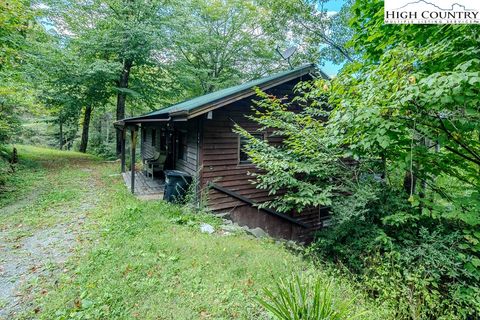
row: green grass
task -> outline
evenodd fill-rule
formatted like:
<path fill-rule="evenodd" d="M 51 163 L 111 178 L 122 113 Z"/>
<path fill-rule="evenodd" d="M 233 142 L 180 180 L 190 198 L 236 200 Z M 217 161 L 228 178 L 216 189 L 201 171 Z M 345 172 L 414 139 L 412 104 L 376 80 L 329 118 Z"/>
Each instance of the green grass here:
<path fill-rule="evenodd" d="M 0 194 L 0 207 L 4 214 L 0 215 L 0 229 L 11 229 L 19 225 L 23 226 L 16 231 L 25 233 L 25 228 L 35 229 L 59 223 L 69 218 L 67 214 L 61 214 L 62 210 L 67 212 L 69 208 L 74 208 L 80 203 L 91 186 L 88 178 L 90 173 L 86 171 L 90 164 L 94 166 L 100 165 L 96 157 L 81 153 L 60 151 L 52 149 L 21 145 L 17 147 L 19 158 L 19 162 L 14 173 L 8 175 L 5 186 Z"/>
<path fill-rule="evenodd" d="M 19 163 L 15 165 L 15 172 L 11 174 L 6 174 L 2 177 L 5 182 L 0 188 L 0 208 L 19 200 L 36 188 L 41 190 L 49 188 L 47 175 L 55 175 L 55 168 L 63 168 L 70 163 L 74 164 L 79 162 L 86 161 L 99 160 L 94 156 L 76 152 L 69 152 L 46 148 L 23 145 L 15 145 L 18 153 Z M 9 154 L 14 146 L 8 146 L 6 150 Z"/>
<path fill-rule="evenodd" d="M 130 195 L 124 186 L 118 183 L 118 178 L 108 177 L 109 169 L 103 176 L 107 190 L 102 206 L 90 218 L 90 224 L 87 228 L 97 230 L 100 240 L 99 244 L 90 243 L 91 249 L 85 256 L 78 255 L 71 263 L 72 272 L 61 279 L 58 289 L 44 299 L 42 316 L 47 320 L 53 317 L 64 318 L 109 318 L 174 319 L 194 319 L 203 317 L 217 319 L 246 318 L 257 319 L 262 317 L 262 311 L 253 298 L 257 296 L 261 288 L 271 282 L 275 276 L 307 267 L 301 259 L 270 241 L 259 241 L 244 235 L 228 236 L 202 234 L 199 230 L 199 223 L 206 222 L 218 227 L 219 221 L 210 215 L 186 213 L 182 208 L 162 202 L 141 202 Z"/>
<path fill-rule="evenodd" d="M 200 223 L 207 222 L 218 228 L 221 221 L 211 215 L 191 212 L 187 209 L 160 201 L 141 202 L 129 193 L 118 173 L 118 164 L 99 162 L 96 158 L 79 154 L 23 146 L 19 148 L 23 163 L 32 162 L 21 171 L 39 180 L 31 183 L 32 188 L 42 185 L 42 193 L 22 209 L 5 217 L 0 217 L 0 228 L 6 230 L 14 228 L 20 224 L 27 225 L 29 231 L 64 222 L 73 216 L 62 212 L 76 210 L 79 205 L 94 203 L 94 207 L 87 210 L 85 223 L 77 227 L 80 231 L 76 251 L 63 270 L 54 279 L 42 279 L 34 285 L 43 288 L 43 293 L 36 295 L 32 309 L 24 311 L 20 318 L 61 319 L 265 319 L 269 317 L 255 299 L 263 296 L 263 288 L 272 286 L 279 277 L 307 271 L 328 280 L 332 277 L 323 271 L 314 270 L 311 264 L 272 240 L 258 240 L 244 234 L 225 236 L 215 233 L 210 235 L 199 232 Z M 349 294 L 355 295 L 354 291 L 347 285 Z"/>

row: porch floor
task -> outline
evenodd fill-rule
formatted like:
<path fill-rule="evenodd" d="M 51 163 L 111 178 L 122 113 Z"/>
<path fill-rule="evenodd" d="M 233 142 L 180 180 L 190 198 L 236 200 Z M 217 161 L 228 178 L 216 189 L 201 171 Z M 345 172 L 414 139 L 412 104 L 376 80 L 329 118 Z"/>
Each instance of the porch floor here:
<path fill-rule="evenodd" d="M 163 198 L 165 184 L 164 181 L 156 178 L 146 177 L 143 171 L 135 171 L 135 183 L 134 194 L 139 198 L 146 200 L 162 200 Z M 131 183 L 131 171 L 126 171 L 128 172 L 122 173 L 126 186 L 130 191 Z"/>

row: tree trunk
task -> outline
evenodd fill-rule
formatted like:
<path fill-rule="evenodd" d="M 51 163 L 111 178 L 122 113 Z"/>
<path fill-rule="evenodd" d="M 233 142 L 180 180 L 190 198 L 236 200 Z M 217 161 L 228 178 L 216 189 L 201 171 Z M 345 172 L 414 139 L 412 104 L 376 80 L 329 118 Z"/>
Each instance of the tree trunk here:
<path fill-rule="evenodd" d="M 59 125 L 59 149 L 62 150 L 63 150 L 64 143 L 63 130 L 63 122 L 60 122 Z"/>
<path fill-rule="evenodd" d="M 408 169 L 405 173 L 404 179 L 403 182 L 403 186 L 406 194 L 407 194 L 410 196 L 414 195 L 416 191 L 416 185 L 417 179 L 413 172 L 409 170 Z"/>
<path fill-rule="evenodd" d="M 423 177 L 420 182 L 420 186 L 419 197 L 423 199 L 424 198 L 425 198 L 427 190 L 427 176 L 424 172 L 422 175 Z M 427 138 L 425 136 L 422 140 L 422 146 L 428 151 L 429 150 L 431 145 L 431 141 Z M 426 170 L 421 170 L 423 171 L 425 171 Z"/>
<path fill-rule="evenodd" d="M 18 163 L 18 155 L 17 148 L 13 147 L 12 154 L 10 161 L 11 164 L 15 164 Z"/>
<path fill-rule="evenodd" d="M 106 131 L 105 144 L 108 145 L 110 138 L 110 130 L 111 120 L 109 115 L 108 113 L 106 114 L 105 129 Z"/>
<path fill-rule="evenodd" d="M 87 105 L 85 109 L 83 125 L 82 132 L 81 141 L 79 151 L 85 153 L 87 149 L 88 141 L 89 130 L 91 115 L 93 107 L 89 105 Z"/>
<path fill-rule="evenodd" d="M 123 89 L 128 87 L 129 76 L 131 68 L 134 63 L 130 60 L 125 60 L 123 64 L 123 69 L 118 82 L 118 88 Z M 125 118 L 125 111 L 126 93 L 119 90 L 117 96 L 116 119 L 117 121 Z M 121 131 L 117 129 L 116 134 L 116 152 L 117 158 L 121 155 Z"/>

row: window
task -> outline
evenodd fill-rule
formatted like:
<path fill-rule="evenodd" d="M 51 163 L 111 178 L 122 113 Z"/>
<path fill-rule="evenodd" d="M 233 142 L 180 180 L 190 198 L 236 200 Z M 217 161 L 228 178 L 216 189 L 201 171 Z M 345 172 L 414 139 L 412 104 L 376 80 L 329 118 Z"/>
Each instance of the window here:
<path fill-rule="evenodd" d="M 187 137 L 186 132 L 180 131 L 178 132 L 177 141 L 178 149 L 177 154 L 177 158 L 179 159 L 186 160 L 187 152 Z"/>
<path fill-rule="evenodd" d="M 239 164 L 247 164 L 251 163 L 251 161 L 248 156 L 248 155 L 244 150 L 245 146 L 249 140 L 242 136 L 239 136 Z M 254 138 L 263 140 L 265 137 L 264 133 L 250 133 Z"/>
<path fill-rule="evenodd" d="M 156 134 L 157 130 L 156 129 L 152 129 L 152 138 L 151 145 L 154 146 L 156 145 Z"/>
<path fill-rule="evenodd" d="M 142 128 L 142 142 L 146 142 L 146 140 L 147 130 L 144 128 Z"/>

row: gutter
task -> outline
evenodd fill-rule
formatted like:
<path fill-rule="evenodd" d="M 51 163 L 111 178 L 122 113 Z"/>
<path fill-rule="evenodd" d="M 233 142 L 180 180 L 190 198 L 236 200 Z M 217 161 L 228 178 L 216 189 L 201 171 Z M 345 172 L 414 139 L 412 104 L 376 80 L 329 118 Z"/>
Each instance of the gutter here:
<path fill-rule="evenodd" d="M 130 124 L 134 124 L 154 122 L 167 122 L 171 120 L 171 116 L 167 118 L 137 118 L 129 120 L 130 119 L 125 119 L 117 121 L 116 120 L 113 124 L 114 126 L 121 129 L 122 128 L 129 125 Z"/>
<path fill-rule="evenodd" d="M 169 118 L 156 118 L 144 119 L 140 119 L 129 121 L 126 122 L 128 123 L 140 123 L 157 122 L 167 122 L 171 120 L 171 117 L 167 117 Z"/>

